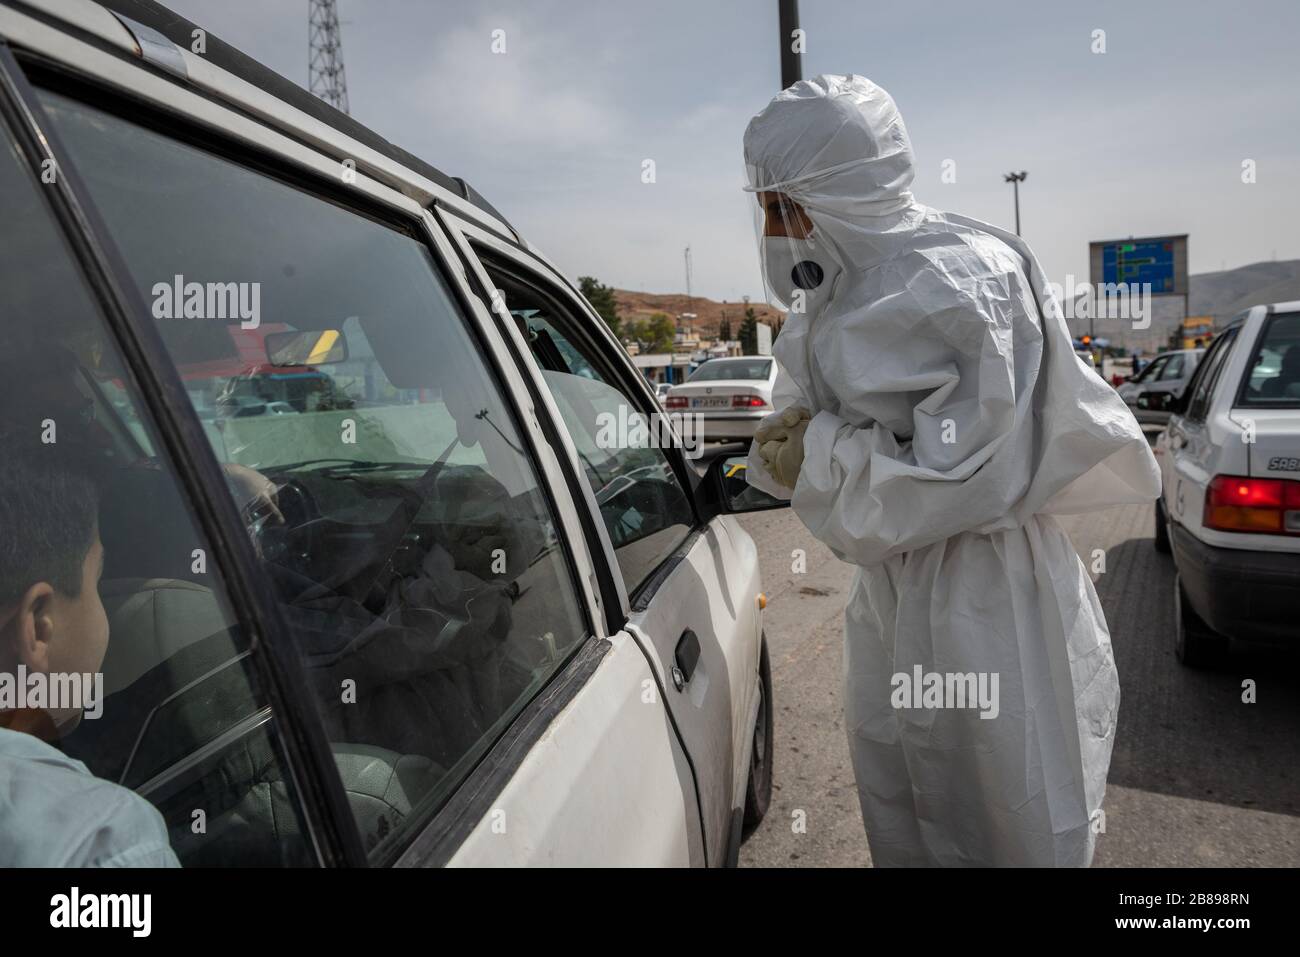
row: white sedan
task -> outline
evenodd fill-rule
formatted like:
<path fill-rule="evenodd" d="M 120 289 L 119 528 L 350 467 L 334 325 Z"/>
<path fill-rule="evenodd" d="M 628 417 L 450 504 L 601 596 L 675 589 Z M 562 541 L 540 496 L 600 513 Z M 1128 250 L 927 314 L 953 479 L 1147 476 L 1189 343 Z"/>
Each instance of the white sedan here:
<path fill-rule="evenodd" d="M 703 437 L 709 441 L 751 439 L 761 418 L 773 412 L 772 392 L 776 377 L 776 363 L 769 355 L 712 359 L 699 366 L 685 382 L 671 388 L 664 407 L 671 412 L 686 412 L 702 415 Z"/>
<path fill-rule="evenodd" d="M 1175 566 L 1176 657 L 1184 664 L 1196 668 L 1218 663 L 1233 643 L 1296 647 L 1295 597 L 1300 586 L 1300 301 L 1248 309 L 1217 335 L 1182 394 L 1152 391 L 1138 396 L 1138 406 L 1168 413 L 1169 421 L 1154 450 L 1162 468 L 1163 492 L 1155 507 L 1155 548 L 1173 555 Z"/>

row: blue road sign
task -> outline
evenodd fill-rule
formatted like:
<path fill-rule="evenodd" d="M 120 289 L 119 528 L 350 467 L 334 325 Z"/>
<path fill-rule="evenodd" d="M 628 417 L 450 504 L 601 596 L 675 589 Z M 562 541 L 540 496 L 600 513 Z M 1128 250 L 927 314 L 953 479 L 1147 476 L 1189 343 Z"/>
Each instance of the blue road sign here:
<path fill-rule="evenodd" d="M 1153 241 L 1133 241 L 1109 243 L 1102 247 L 1102 283 L 1107 284 L 1139 284 L 1150 283 L 1151 293 L 1173 293 L 1175 286 L 1174 241 L 1169 240 Z"/>

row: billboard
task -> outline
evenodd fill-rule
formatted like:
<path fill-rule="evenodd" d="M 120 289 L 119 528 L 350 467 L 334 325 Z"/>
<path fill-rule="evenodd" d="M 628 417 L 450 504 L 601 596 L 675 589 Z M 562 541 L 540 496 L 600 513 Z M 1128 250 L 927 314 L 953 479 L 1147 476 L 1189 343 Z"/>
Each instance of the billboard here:
<path fill-rule="evenodd" d="M 1138 285 L 1149 284 L 1151 295 L 1185 295 L 1187 291 L 1187 234 L 1179 235 L 1090 242 L 1090 279 L 1099 296 L 1121 284 Z"/>

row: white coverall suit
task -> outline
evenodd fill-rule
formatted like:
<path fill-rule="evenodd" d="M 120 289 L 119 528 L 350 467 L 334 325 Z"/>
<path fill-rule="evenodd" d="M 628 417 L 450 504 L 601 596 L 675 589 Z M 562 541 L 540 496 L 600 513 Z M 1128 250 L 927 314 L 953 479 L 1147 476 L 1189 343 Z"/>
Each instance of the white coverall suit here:
<path fill-rule="evenodd" d="M 1116 728 L 1120 691 L 1107 626 L 1089 574 L 1054 516 L 1157 498 L 1159 471 L 1140 428 L 1117 393 L 1076 357 L 1064 319 L 1033 254 L 1018 238 L 992 226 L 919 205 L 908 190 L 913 177 L 911 144 L 891 97 L 862 76 L 822 76 L 785 90 L 749 124 L 744 141 L 751 192 L 784 194 L 801 205 L 814 226 L 810 236 L 781 251 L 778 241 L 761 239 L 769 284 L 788 302 L 790 281 L 772 273 L 804 258 L 823 266 L 827 282 L 809 292 L 806 311 L 790 313 L 773 348 L 781 370 L 773 407 L 808 409 L 802 465 L 792 492 L 776 483 L 754 444 L 746 470 L 750 484 L 785 498 L 812 533 L 857 570 L 845 617 L 844 706 L 854 771 L 873 862 L 878 866 L 969 865 L 1088 866 Z M 997 717 L 983 717 L 977 707 L 895 707 L 896 675 L 912 676 L 922 673 L 997 675 Z"/>

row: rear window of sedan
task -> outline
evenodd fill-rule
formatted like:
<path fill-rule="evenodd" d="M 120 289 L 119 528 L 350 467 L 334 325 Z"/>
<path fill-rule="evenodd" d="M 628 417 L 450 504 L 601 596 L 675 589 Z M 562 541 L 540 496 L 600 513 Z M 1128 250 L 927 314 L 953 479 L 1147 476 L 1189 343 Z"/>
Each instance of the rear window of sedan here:
<path fill-rule="evenodd" d="M 1300 406 L 1300 313 L 1286 313 L 1270 317 L 1261 335 L 1254 355 L 1248 367 L 1238 405 L 1289 408 Z"/>
<path fill-rule="evenodd" d="M 759 359 L 747 360 L 739 359 L 737 360 L 710 360 L 700 367 L 686 380 L 690 382 L 729 380 L 767 380 L 771 371 L 772 359 Z"/>

